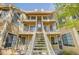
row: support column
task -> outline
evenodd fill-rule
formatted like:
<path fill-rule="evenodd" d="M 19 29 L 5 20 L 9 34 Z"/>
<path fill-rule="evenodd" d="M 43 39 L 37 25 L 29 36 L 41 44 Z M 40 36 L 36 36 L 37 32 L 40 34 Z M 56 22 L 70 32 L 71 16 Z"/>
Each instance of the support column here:
<path fill-rule="evenodd" d="M 23 32 L 24 26 L 19 20 L 19 25 L 20 23 L 19 28 L 19 32 Z"/>
<path fill-rule="evenodd" d="M 29 33 L 30 31 L 30 25 L 29 27 Z"/>
<path fill-rule="evenodd" d="M 2 46 L 2 36 L 0 36 L 0 49 Z"/>
<path fill-rule="evenodd" d="M 37 30 L 37 15 L 35 20 L 36 20 L 34 32 L 34 34 Z"/>
<path fill-rule="evenodd" d="M 75 39 L 77 43 L 78 48 L 79 46 L 79 36 L 77 31 L 76 28 L 73 28 L 73 32 Z"/>
<path fill-rule="evenodd" d="M 62 49 L 63 49 L 63 41 L 61 36 L 60 34 L 58 42 L 59 44 L 59 48 Z"/>

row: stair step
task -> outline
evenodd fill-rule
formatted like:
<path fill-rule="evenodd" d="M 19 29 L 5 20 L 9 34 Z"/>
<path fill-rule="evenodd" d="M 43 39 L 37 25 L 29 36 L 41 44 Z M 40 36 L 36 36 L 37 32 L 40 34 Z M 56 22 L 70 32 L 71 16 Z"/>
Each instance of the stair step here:
<path fill-rule="evenodd" d="M 44 41 L 46 41 L 44 39 L 38 39 L 36 40 L 35 41 L 39 40 Z"/>
<path fill-rule="evenodd" d="M 45 42 L 45 40 L 34 40 L 37 41 L 41 41 Z"/>
<path fill-rule="evenodd" d="M 46 42 L 44 41 L 34 41 L 37 42 Z"/>
<path fill-rule="evenodd" d="M 44 40 L 44 38 L 36 38 L 36 40 Z"/>
<path fill-rule="evenodd" d="M 47 52 L 47 50 L 33 50 L 33 52 Z"/>
<path fill-rule="evenodd" d="M 37 40 L 39 41 L 34 41 L 37 42 L 44 42 L 46 41 L 41 41 Z"/>
<path fill-rule="evenodd" d="M 36 47 L 40 47 L 38 48 L 47 47 L 45 46 L 33 46 Z"/>
<path fill-rule="evenodd" d="M 45 42 L 35 42 L 35 44 L 45 44 Z"/>
<path fill-rule="evenodd" d="M 33 46 L 43 46 L 41 47 L 45 46 L 47 45 L 45 45 L 36 44 Z"/>
<path fill-rule="evenodd" d="M 33 55 L 47 55 L 49 53 L 45 52 L 33 52 Z"/>
<path fill-rule="evenodd" d="M 46 41 L 36 40 L 38 41 L 34 41 L 37 42 L 44 42 Z"/>
<path fill-rule="evenodd" d="M 35 48 L 32 50 L 48 50 L 45 48 Z"/>
<path fill-rule="evenodd" d="M 46 46 L 46 44 L 36 44 L 38 43 L 34 44 L 34 46 Z"/>
<path fill-rule="evenodd" d="M 47 51 L 43 50 L 45 51 L 41 50 L 43 51 L 33 51 L 33 55 L 47 55 L 48 54 Z"/>
<path fill-rule="evenodd" d="M 43 48 L 43 49 L 47 47 L 33 47 L 38 49 L 39 48 Z"/>
<path fill-rule="evenodd" d="M 46 42 L 44 41 L 40 41 L 42 40 L 38 41 L 34 41 L 37 42 Z"/>
<path fill-rule="evenodd" d="M 43 34 L 36 34 L 36 38 L 35 38 L 33 50 L 32 54 L 35 55 L 41 55 L 39 54 L 43 55 L 41 54 L 45 55 L 43 54 L 47 55 L 48 54 L 47 51 L 48 53 L 46 45 Z"/>
<path fill-rule="evenodd" d="M 44 37 L 37 37 L 39 38 L 35 37 L 38 39 L 44 39 Z"/>

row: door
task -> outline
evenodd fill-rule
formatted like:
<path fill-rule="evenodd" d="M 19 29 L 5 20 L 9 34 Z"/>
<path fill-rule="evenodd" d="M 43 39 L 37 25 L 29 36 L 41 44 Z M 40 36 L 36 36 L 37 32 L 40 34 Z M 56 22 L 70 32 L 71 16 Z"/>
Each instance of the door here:
<path fill-rule="evenodd" d="M 37 31 L 42 31 L 42 24 L 41 19 L 42 21 L 41 16 L 37 16 Z"/>
<path fill-rule="evenodd" d="M 8 36 L 7 36 L 4 48 L 9 47 L 11 47 L 12 46 L 13 36 L 12 34 L 8 34 Z"/>

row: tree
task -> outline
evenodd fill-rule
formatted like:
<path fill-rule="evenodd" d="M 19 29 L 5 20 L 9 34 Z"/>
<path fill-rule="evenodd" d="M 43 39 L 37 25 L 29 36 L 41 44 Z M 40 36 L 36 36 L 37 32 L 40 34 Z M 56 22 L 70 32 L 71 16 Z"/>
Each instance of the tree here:
<path fill-rule="evenodd" d="M 60 4 L 56 4 L 56 16 L 59 21 L 62 20 L 63 21 L 64 19 L 65 21 L 64 25 L 62 22 L 59 24 L 59 27 L 63 27 L 65 24 L 65 26 L 70 28 L 75 27 L 76 24 L 78 20 L 74 20 L 76 21 L 72 20 L 73 18 L 71 20 L 70 16 L 71 17 L 75 16 L 77 18 L 75 19 L 79 19 L 79 4 L 76 3 L 72 4 L 67 3 L 64 3 Z"/>

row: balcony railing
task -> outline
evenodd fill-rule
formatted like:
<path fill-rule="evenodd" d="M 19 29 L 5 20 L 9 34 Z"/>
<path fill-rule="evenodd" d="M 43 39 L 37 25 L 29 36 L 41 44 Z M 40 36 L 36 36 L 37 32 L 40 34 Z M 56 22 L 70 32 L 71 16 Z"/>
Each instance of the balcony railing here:
<path fill-rule="evenodd" d="M 47 32 L 56 32 L 57 31 L 56 28 L 52 28 L 46 27 L 44 25 L 44 30 Z"/>
<path fill-rule="evenodd" d="M 52 47 L 50 42 L 49 41 L 48 36 L 47 38 L 46 33 L 44 29 L 43 22 L 42 24 L 42 28 L 44 35 L 45 40 L 46 44 L 49 54 L 50 55 L 55 55 L 55 53 Z"/>
<path fill-rule="evenodd" d="M 41 21 L 52 21 L 56 22 L 56 20 L 54 19 L 44 19 Z"/>
<path fill-rule="evenodd" d="M 36 19 L 26 19 L 22 21 L 28 21 L 26 22 L 32 21 L 36 21 Z"/>

